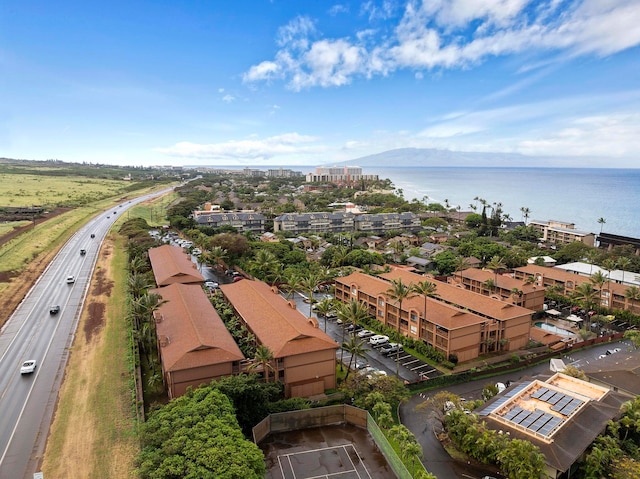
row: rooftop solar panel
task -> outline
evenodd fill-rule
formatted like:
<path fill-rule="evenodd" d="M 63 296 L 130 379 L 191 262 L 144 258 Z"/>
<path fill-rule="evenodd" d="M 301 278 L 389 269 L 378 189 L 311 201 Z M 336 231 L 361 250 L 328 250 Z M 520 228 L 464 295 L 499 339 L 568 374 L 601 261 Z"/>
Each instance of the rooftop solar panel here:
<path fill-rule="evenodd" d="M 549 390 L 548 388 L 542 387 L 537 390 L 531 395 L 532 397 L 537 399 L 538 398 Z"/>
<path fill-rule="evenodd" d="M 519 424 L 528 417 L 531 413 L 531 411 L 527 410 L 522 410 L 522 411 L 512 418 L 511 421 L 517 424 Z"/>
<path fill-rule="evenodd" d="M 521 391 L 525 389 L 531 385 L 533 383 L 530 381 L 526 381 L 522 383 L 515 386 L 510 390 L 505 391 L 504 395 L 508 397 L 512 397 Z"/>
<path fill-rule="evenodd" d="M 520 406 L 516 406 L 510 410 L 505 414 L 503 416 L 504 419 L 510 420 L 522 411 L 522 408 L 518 407 Z"/>
<path fill-rule="evenodd" d="M 566 396 L 565 394 L 558 392 L 557 393 L 550 398 L 549 398 L 547 402 L 550 404 L 554 405 Z"/>
<path fill-rule="evenodd" d="M 478 415 L 482 416 L 486 416 L 500 407 L 511 398 L 507 397 L 501 397 L 498 399 L 493 403 L 478 412 Z"/>
<path fill-rule="evenodd" d="M 548 436 L 556 427 L 558 425 L 562 422 L 562 419 L 554 416 L 551 420 L 544 425 L 538 432 L 544 436 Z"/>
<path fill-rule="evenodd" d="M 547 422 L 551 420 L 554 416 L 548 413 L 544 413 L 541 417 L 536 420 L 528 429 L 529 429 L 535 432 L 542 428 Z"/>
<path fill-rule="evenodd" d="M 530 414 L 527 418 L 520 422 L 520 425 L 526 428 L 527 428 L 544 414 L 544 412 L 540 410 L 536 410 Z"/>
<path fill-rule="evenodd" d="M 538 398 L 541 400 L 547 402 L 549 398 L 551 398 L 556 392 L 552 390 L 549 390 Z"/>
<path fill-rule="evenodd" d="M 570 403 L 573 398 L 565 395 L 566 396 L 553 406 L 552 405 L 551 410 L 555 411 L 559 411 L 563 409 L 566 405 Z"/>
<path fill-rule="evenodd" d="M 582 400 L 578 399 L 573 399 L 570 403 L 565 406 L 561 411 L 560 409 L 560 413 L 567 416 L 573 413 L 583 402 Z"/>

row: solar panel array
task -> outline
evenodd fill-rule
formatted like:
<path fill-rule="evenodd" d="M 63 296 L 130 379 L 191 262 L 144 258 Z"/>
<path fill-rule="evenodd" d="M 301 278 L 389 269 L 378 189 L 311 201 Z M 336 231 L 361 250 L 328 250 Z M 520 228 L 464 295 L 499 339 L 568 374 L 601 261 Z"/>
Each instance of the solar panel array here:
<path fill-rule="evenodd" d="M 516 406 L 503 415 L 502 417 L 525 428 L 546 436 L 557 426 L 564 421 L 562 418 L 538 409 L 532 411 Z"/>
<path fill-rule="evenodd" d="M 568 416 L 584 403 L 582 400 L 550 389 L 545 387 L 542 387 L 536 391 L 531 395 L 532 397 L 548 403 L 552 405 L 551 410 L 558 412 L 563 415 Z"/>

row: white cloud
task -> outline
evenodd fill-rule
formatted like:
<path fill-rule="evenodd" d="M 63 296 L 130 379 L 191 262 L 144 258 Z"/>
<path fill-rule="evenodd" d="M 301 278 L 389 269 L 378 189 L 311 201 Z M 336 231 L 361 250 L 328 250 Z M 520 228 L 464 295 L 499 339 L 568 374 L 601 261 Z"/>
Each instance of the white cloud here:
<path fill-rule="evenodd" d="M 349 6 L 344 4 L 337 4 L 333 6 L 328 10 L 328 14 L 332 16 L 336 16 L 336 15 L 349 12 Z"/>
<path fill-rule="evenodd" d="M 353 33 L 356 38 L 315 39 L 318 33 L 312 20 L 307 17 L 298 17 L 280 29 L 276 42 L 280 48 L 272 61 L 265 61 L 251 67 L 244 75 L 244 82 L 268 81 L 283 78 L 294 91 L 317 86 L 332 87 L 349 84 L 356 76 L 370 78 L 375 75 L 386 75 L 398 69 L 424 70 L 466 68 L 480 63 L 492 56 L 505 56 L 525 52 L 535 60 L 536 53 L 557 53 L 559 59 L 580 55 L 610 55 L 640 44 L 640 10 L 637 0 L 546 0 L 535 3 L 530 0 L 436 0 L 421 2 L 411 0 L 390 37 L 386 29 L 363 29 Z M 369 0 L 362 5 L 362 12 L 372 21 L 392 18 L 397 9 L 395 3 L 387 1 L 378 4 Z"/>
<path fill-rule="evenodd" d="M 295 133 L 288 133 L 274 136 L 263 139 L 249 139 L 210 144 L 201 144 L 189 142 L 180 142 L 168 148 L 157 148 L 156 151 L 174 157 L 217 160 L 222 159 L 233 160 L 237 159 L 264 160 L 276 156 L 281 157 L 301 154 L 316 153 L 322 151 L 324 147 L 314 144 L 319 138 Z"/>
<path fill-rule="evenodd" d="M 234 101 L 235 101 L 236 98 L 233 95 L 227 94 L 223 96 L 222 99 L 225 103 L 230 103 Z"/>

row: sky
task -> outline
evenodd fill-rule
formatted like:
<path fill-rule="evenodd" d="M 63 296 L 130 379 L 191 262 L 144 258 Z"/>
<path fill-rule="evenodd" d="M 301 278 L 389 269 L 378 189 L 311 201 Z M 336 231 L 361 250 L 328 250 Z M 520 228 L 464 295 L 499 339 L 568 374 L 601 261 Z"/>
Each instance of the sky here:
<path fill-rule="evenodd" d="M 557 158 L 560 167 L 564 158 L 584 158 L 584 166 L 640 167 L 640 0 L 483 0 L 367 1 L 233 0 L 136 1 L 2 0 L 0 4 L 0 157 L 128 165 L 232 165 L 245 166 L 296 165 L 355 164 L 350 160 L 398 148 L 435 148 L 455 151 L 516 153 Z"/>

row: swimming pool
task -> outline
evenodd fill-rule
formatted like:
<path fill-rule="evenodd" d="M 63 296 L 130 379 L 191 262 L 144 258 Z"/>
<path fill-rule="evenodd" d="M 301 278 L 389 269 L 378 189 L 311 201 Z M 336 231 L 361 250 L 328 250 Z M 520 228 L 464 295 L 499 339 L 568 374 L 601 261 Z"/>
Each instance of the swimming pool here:
<path fill-rule="evenodd" d="M 575 334 L 572 331 L 566 330 L 544 322 L 537 322 L 533 325 L 544 330 L 549 331 L 553 333 L 566 336 Z"/>

